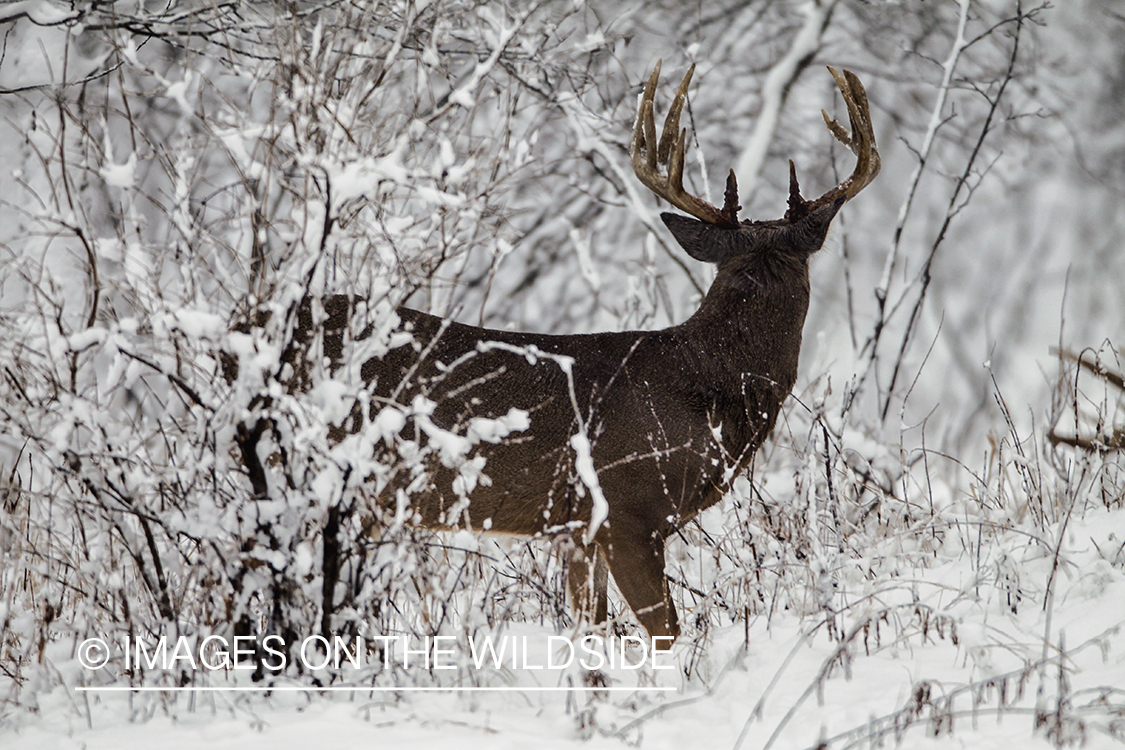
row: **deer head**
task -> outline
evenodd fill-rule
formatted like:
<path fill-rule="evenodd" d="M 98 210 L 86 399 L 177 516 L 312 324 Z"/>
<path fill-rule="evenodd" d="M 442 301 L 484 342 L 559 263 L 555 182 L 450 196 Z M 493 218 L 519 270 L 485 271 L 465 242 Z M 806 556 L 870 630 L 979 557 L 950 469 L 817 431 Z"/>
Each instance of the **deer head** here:
<path fill-rule="evenodd" d="M 695 259 L 720 265 L 729 258 L 760 252 L 790 253 L 807 257 L 820 248 L 832 220 L 844 203 L 854 197 L 875 178 L 880 169 L 880 158 L 876 147 L 865 89 L 854 73 L 828 67 L 842 94 L 849 113 L 851 134 L 822 110 L 825 123 L 834 137 L 855 153 L 858 163 L 850 176 L 816 200 L 806 200 L 801 195 L 794 164 L 791 159 L 788 210 L 782 219 L 774 221 L 738 221 L 738 190 L 734 170 L 728 173 L 722 210 L 687 192 L 682 186 L 687 129 L 680 130 L 679 121 L 695 66 L 691 66 L 681 82 L 668 113 L 659 140 L 656 136 L 654 100 L 662 63 L 658 61 L 645 87 L 636 119 L 630 151 L 634 171 L 639 180 L 654 193 L 694 218 L 665 213 L 660 216 L 686 252 Z"/>

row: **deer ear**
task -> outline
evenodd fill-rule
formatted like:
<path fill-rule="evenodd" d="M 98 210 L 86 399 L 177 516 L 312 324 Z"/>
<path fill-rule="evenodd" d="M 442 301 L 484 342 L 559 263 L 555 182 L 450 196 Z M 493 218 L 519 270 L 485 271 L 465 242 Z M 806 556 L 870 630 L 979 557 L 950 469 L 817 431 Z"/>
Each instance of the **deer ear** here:
<path fill-rule="evenodd" d="M 683 249 L 693 258 L 699 261 L 718 264 L 734 252 L 739 231 L 738 227 L 724 227 L 679 215 L 668 213 L 662 213 L 661 218 Z"/>

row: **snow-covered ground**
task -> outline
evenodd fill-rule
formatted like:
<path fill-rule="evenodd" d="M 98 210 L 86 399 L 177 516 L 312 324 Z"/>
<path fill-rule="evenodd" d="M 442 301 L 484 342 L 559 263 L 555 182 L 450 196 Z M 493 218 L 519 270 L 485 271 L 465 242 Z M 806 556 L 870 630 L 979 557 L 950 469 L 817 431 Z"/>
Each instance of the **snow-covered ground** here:
<path fill-rule="evenodd" d="M 5 749 L 174 747 L 183 750 L 298 749 L 324 742 L 352 746 L 364 743 L 385 747 L 619 747 L 638 743 L 645 748 L 804 748 L 828 738 L 831 747 L 905 746 L 930 748 L 1055 747 L 1057 738 L 1091 747 L 1119 746 L 1125 720 L 1125 510 L 1090 510 L 1034 539 L 1019 530 L 998 534 L 992 544 L 976 549 L 977 528 L 950 529 L 932 564 L 855 584 L 832 630 L 823 616 L 797 617 L 784 611 L 752 617 L 747 629 L 736 626 L 713 630 L 703 642 L 685 636 L 657 666 L 676 665 L 675 670 L 606 670 L 613 693 L 583 689 L 582 669 L 536 671 L 550 645 L 563 660 L 554 631 L 537 626 L 512 626 L 504 634 L 529 644 L 531 659 L 481 671 L 465 661 L 454 679 L 436 670 L 436 684 L 461 685 L 470 671 L 480 685 L 504 691 L 423 692 L 354 690 L 279 692 L 81 693 L 73 680 L 39 696 L 38 711 L 9 711 L 2 734 Z M 251 686 L 218 677 L 211 686 Z M 543 691 L 544 687 L 579 688 L 571 691 Z M 73 677 L 83 672 L 66 663 Z"/>

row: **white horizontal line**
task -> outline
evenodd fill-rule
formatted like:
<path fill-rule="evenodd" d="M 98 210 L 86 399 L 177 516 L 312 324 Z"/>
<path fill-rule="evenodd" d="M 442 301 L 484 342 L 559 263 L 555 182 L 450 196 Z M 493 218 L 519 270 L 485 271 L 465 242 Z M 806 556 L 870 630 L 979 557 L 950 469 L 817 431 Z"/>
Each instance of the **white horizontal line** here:
<path fill-rule="evenodd" d="M 539 687 L 490 686 L 472 687 L 409 686 L 397 687 L 367 686 L 282 686 L 260 687 L 216 686 L 170 686 L 166 687 L 154 686 L 76 686 L 74 690 L 82 692 L 184 692 L 188 691 L 209 692 L 285 692 L 290 691 L 313 692 L 464 692 L 575 692 L 581 691 L 665 692 L 678 690 L 674 687 Z"/>

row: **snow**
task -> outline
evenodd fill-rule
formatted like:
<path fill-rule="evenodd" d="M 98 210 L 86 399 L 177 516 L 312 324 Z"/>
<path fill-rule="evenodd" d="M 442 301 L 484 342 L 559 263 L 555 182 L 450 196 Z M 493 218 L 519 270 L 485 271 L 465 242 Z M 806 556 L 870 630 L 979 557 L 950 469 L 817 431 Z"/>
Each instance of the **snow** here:
<path fill-rule="evenodd" d="M 592 259 L 589 238 L 585 236 L 576 228 L 572 228 L 570 232 L 570 238 L 578 255 L 580 271 L 592 289 L 597 290 L 600 286 L 600 278 L 594 265 Z"/>
<path fill-rule="evenodd" d="M 6 21 L 25 14 L 36 24 L 45 26 L 59 24 L 76 16 L 77 12 L 43 0 L 21 0 L 17 2 L 8 3 L 0 8 L 0 22 Z"/>
<path fill-rule="evenodd" d="M 711 633 L 704 641 L 682 640 L 673 649 L 675 670 L 607 670 L 614 688 L 671 687 L 672 692 L 630 691 L 605 694 L 542 692 L 539 687 L 580 685 L 580 674 L 535 669 L 559 643 L 550 628 L 514 624 L 509 633 L 538 649 L 534 658 L 502 673 L 481 671 L 485 685 L 516 688 L 515 692 L 377 693 L 362 690 L 324 693 L 153 695 L 83 694 L 60 688 L 43 697 L 42 711 L 55 721 L 24 714 L 0 734 L 8 749 L 129 747 L 221 748 L 293 750 L 330 738 L 334 745 L 377 744 L 381 747 L 517 747 L 620 747 L 623 740 L 651 748 L 683 748 L 706 736 L 708 747 L 733 747 L 764 748 L 776 732 L 775 748 L 798 748 L 852 731 L 858 738 L 885 729 L 884 742 L 893 747 L 892 716 L 907 707 L 922 684 L 930 696 L 921 708 L 922 720 L 905 731 L 906 747 L 1051 747 L 1050 741 L 1033 731 L 1030 709 L 1054 693 L 1059 663 L 1052 653 L 1042 671 L 1033 670 L 1017 698 L 1025 655 L 1013 653 L 1012 644 L 1022 641 L 1034 661 L 1046 616 L 1038 606 L 1018 615 L 1002 612 L 989 600 L 948 599 L 945 578 L 968 571 L 971 560 L 949 560 L 917 575 L 913 585 L 921 599 L 889 608 L 906 628 L 885 623 L 882 637 L 873 628 L 845 644 L 833 639 L 817 619 L 782 613 L 754 618 L 747 631 L 735 625 Z M 1098 569 L 1095 588 L 1069 589 L 1055 601 L 1053 636 L 1065 632 L 1067 678 L 1074 693 L 1095 701 L 1098 689 L 1119 689 L 1125 669 L 1125 577 L 1119 565 Z M 1075 532 L 1075 539 L 1106 539 L 1125 528 L 1125 512 L 1095 514 Z M 949 625 L 923 633 L 916 613 L 930 607 L 946 615 Z M 1090 543 L 1071 562 L 1087 569 L 1097 554 Z M 935 737 L 926 716 L 954 716 Z M 683 670 L 705 642 L 707 651 L 687 680 Z M 1087 747 L 1113 747 L 1106 736 L 1090 732 Z M 1011 706 L 997 712 L 1001 679 Z"/>
<path fill-rule="evenodd" d="M 516 620 L 477 636 L 515 638 L 521 658 L 508 649 L 502 668 L 475 659 L 458 636 L 443 642 L 441 660 L 457 669 L 388 673 L 376 666 L 331 681 L 331 693 L 282 679 L 272 692 L 83 693 L 77 686 L 100 684 L 95 673 L 77 668 L 66 640 L 51 648 L 47 661 L 64 682 L 38 694 L 38 712 L 11 711 L 0 733 L 4 748 L 161 747 L 296 750 L 317 739 L 385 747 L 620 747 L 623 742 L 650 748 L 681 748 L 705 737 L 709 747 L 806 748 L 827 737 L 838 747 L 850 740 L 892 746 L 901 731 L 905 746 L 935 748 L 1054 747 L 1035 723 L 1037 709 L 1052 717 L 1061 679 L 1068 689 L 1064 730 L 1094 748 L 1115 746 L 1104 728 L 1117 702 L 1125 671 L 1125 508 L 1089 505 L 1038 529 L 1032 537 L 1017 527 L 993 529 L 987 546 L 977 551 L 978 527 L 946 526 L 947 543 L 928 549 L 926 530 L 888 536 L 837 572 L 828 610 L 772 609 L 751 615 L 747 622 L 695 628 L 691 604 L 680 606 L 687 629 L 661 668 L 617 666 L 603 670 L 615 691 L 599 694 L 584 688 L 581 666 L 549 667 L 566 659 L 565 639 L 578 643 L 582 633 Z M 292 565 L 298 573 L 316 570 L 316 552 L 303 542 L 291 558 L 259 549 L 253 554 L 277 566 Z M 445 538 L 450 547 L 492 556 L 488 537 L 462 530 Z M 214 688 L 255 688 L 244 672 L 203 676 L 198 683 Z M 732 497 L 702 520 L 713 537 L 728 533 Z M 962 514 L 960 498 L 936 491 L 937 511 Z M 279 518 L 285 509 L 277 504 L 258 503 L 259 519 Z M 1023 595 L 1017 606 L 1011 596 L 1013 583 Z M 742 478 L 734 494 L 752 491 Z M 456 692 L 468 684 L 490 689 Z M 833 561 L 826 546 L 817 559 Z M 427 412 L 428 404 L 416 403 L 416 414 Z M 415 692 L 445 686 L 449 692 Z M 361 687 L 373 680 L 379 692 Z"/>
<path fill-rule="evenodd" d="M 601 488 L 597 472 L 594 466 L 589 439 L 586 434 L 581 432 L 573 435 L 570 440 L 570 445 L 575 453 L 575 469 L 583 485 L 591 492 L 592 504 L 591 517 L 584 534 L 585 543 L 590 543 L 608 517 L 609 509 L 608 503 Z"/>
<path fill-rule="evenodd" d="M 512 433 L 526 430 L 531 426 L 527 411 L 513 407 L 505 416 L 495 419 L 476 417 L 470 419 L 466 432 L 467 439 L 474 444 L 479 442 L 498 443 Z"/>
<path fill-rule="evenodd" d="M 136 162 L 136 154 L 131 152 L 126 161 L 120 164 L 108 163 L 102 167 L 101 174 L 108 186 L 120 188 L 131 188 L 134 186 Z"/>

